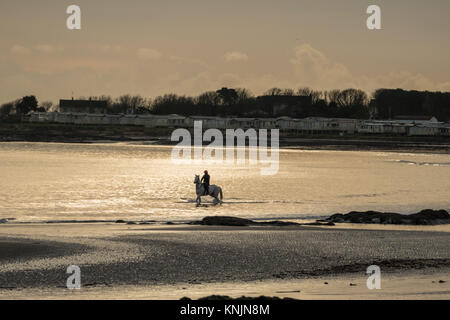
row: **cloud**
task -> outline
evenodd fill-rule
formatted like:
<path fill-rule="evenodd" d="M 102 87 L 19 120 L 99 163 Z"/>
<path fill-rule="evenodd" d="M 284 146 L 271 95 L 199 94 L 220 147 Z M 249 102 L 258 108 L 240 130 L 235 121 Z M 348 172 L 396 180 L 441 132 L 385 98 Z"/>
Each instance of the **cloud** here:
<path fill-rule="evenodd" d="M 347 86 L 353 82 L 353 78 L 347 67 L 342 64 L 337 63 L 328 58 L 325 54 L 308 44 L 303 44 L 294 48 L 294 53 L 295 57 L 289 61 L 294 67 L 294 72 L 298 82 L 297 85 L 303 86 L 322 87 L 323 89 L 338 88 Z"/>
<path fill-rule="evenodd" d="M 244 62 L 249 60 L 249 58 L 247 54 L 242 52 L 234 51 L 230 52 L 225 53 L 224 57 L 225 61 L 230 62 Z"/>
<path fill-rule="evenodd" d="M 138 57 L 143 60 L 156 60 L 160 59 L 163 55 L 161 52 L 155 49 L 147 48 L 142 48 L 138 49 Z"/>
<path fill-rule="evenodd" d="M 30 53 L 30 50 L 27 48 L 23 46 L 19 45 L 15 45 L 10 49 L 11 53 L 16 54 L 26 54 Z"/>
<path fill-rule="evenodd" d="M 438 87 L 437 89 L 441 91 L 443 91 L 450 92 L 450 82 L 444 82 L 446 83 L 441 83 Z"/>
<path fill-rule="evenodd" d="M 301 87 L 306 86 L 314 88 L 327 90 L 332 89 L 359 88 L 369 92 L 379 88 L 403 88 L 407 90 L 448 90 L 450 82 L 439 83 L 433 81 L 421 73 L 399 70 L 394 70 L 388 73 L 375 75 L 370 77 L 363 74 L 354 74 L 348 67 L 329 58 L 322 52 L 308 44 L 303 44 L 294 48 L 294 56 L 290 61 L 294 68 L 294 87 Z"/>
<path fill-rule="evenodd" d="M 64 47 L 64 54 L 49 54 L 62 49 L 56 45 L 43 44 L 27 48 L 17 44 L 4 54 L 7 63 L 0 66 L 0 102 L 7 101 L 30 93 L 37 94 L 39 98 L 56 100 L 63 96 L 69 96 L 73 88 L 77 88 L 77 92 L 83 96 L 106 94 L 117 96 L 126 92 L 137 93 L 151 97 L 171 92 L 179 94 L 197 95 L 202 92 L 219 89 L 224 86 L 246 88 L 256 94 L 261 94 L 272 87 L 289 88 L 309 87 L 321 90 L 359 88 L 369 93 L 378 88 L 402 88 L 406 89 L 450 91 L 450 79 L 437 80 L 425 73 L 392 69 L 390 72 L 376 72 L 369 76 L 365 73 L 355 71 L 308 43 L 291 48 L 291 54 L 286 58 L 278 60 L 268 67 L 247 66 L 230 71 L 230 65 L 223 61 L 247 61 L 248 57 L 245 53 L 229 52 L 218 65 L 215 59 L 202 61 L 197 58 L 167 54 L 151 48 L 125 47 L 97 44 L 84 47 L 78 51 L 69 46 Z M 154 61 L 158 63 L 144 63 Z M 269 59 L 266 64 L 273 61 Z"/>

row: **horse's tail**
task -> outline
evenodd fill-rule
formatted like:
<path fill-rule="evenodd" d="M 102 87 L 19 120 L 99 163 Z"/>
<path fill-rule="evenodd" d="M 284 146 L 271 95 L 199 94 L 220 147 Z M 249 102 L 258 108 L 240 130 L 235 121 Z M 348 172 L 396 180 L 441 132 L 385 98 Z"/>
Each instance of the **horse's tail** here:
<path fill-rule="evenodd" d="M 220 200 L 223 200 L 223 195 L 222 188 L 220 188 L 219 191 L 220 196 Z"/>

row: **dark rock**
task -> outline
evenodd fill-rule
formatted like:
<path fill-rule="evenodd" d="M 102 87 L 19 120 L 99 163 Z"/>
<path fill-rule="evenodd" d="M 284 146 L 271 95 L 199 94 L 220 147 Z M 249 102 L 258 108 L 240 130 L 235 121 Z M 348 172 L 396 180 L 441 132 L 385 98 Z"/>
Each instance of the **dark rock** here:
<path fill-rule="evenodd" d="M 179 300 L 182 301 L 191 301 L 193 300 L 188 297 L 183 297 Z"/>
<path fill-rule="evenodd" d="M 125 223 L 125 221 L 123 220 L 118 220 L 114 223 Z"/>
<path fill-rule="evenodd" d="M 279 226 L 287 226 L 300 225 L 300 224 L 292 222 L 280 221 L 272 221 L 258 222 L 254 222 L 253 220 L 253 224 L 262 225 Z"/>
<path fill-rule="evenodd" d="M 420 219 L 441 219 L 445 220 L 450 219 L 450 214 L 445 210 L 438 210 L 426 209 L 410 216 Z"/>
<path fill-rule="evenodd" d="M 233 226 L 249 226 L 253 225 L 258 226 L 286 226 L 301 225 L 293 222 L 277 221 L 268 221 L 258 222 L 247 219 L 240 218 L 236 217 L 222 216 L 211 216 L 203 218 L 201 221 L 193 221 L 188 224 L 198 225 Z"/>
<path fill-rule="evenodd" d="M 447 282 L 443 280 L 439 280 L 439 283 L 445 283 Z"/>
<path fill-rule="evenodd" d="M 333 215 L 327 219 L 325 219 L 333 222 L 344 222 L 344 215 L 339 213 Z"/>
<path fill-rule="evenodd" d="M 323 222 L 315 221 L 317 222 L 307 223 L 300 224 L 302 225 L 319 226 L 335 226 L 335 223 L 330 221 L 331 222 Z"/>
<path fill-rule="evenodd" d="M 166 225 L 174 225 L 174 223 L 170 221 L 166 222 Z"/>
<path fill-rule="evenodd" d="M 373 223 L 382 224 L 396 224 L 419 225 L 429 225 L 446 223 L 450 223 L 450 214 L 444 210 L 436 210 L 426 209 L 414 214 L 407 215 L 396 213 L 391 213 L 372 211 L 361 212 L 353 211 L 346 214 L 335 214 L 329 217 L 326 221 L 337 223 L 345 222 L 350 223 L 364 223 L 369 224 Z"/>
<path fill-rule="evenodd" d="M 135 225 L 138 223 L 131 221 L 126 223 L 128 224 L 126 225 Z"/>
<path fill-rule="evenodd" d="M 209 216 L 211 217 L 207 217 L 203 218 L 202 223 L 204 225 L 215 225 L 234 226 L 246 226 L 254 224 L 255 223 L 251 220 L 240 218 L 235 217 L 219 216 Z"/>

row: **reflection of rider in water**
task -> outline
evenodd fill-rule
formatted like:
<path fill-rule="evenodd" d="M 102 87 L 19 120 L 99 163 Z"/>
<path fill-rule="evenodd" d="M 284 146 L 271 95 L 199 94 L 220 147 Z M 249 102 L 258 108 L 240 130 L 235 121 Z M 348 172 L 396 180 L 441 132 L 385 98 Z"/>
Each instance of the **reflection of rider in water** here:
<path fill-rule="evenodd" d="M 204 189 L 205 191 L 205 195 L 209 195 L 210 176 L 209 175 L 207 170 L 204 171 L 204 175 L 201 179 L 201 182 L 203 182 Z"/>

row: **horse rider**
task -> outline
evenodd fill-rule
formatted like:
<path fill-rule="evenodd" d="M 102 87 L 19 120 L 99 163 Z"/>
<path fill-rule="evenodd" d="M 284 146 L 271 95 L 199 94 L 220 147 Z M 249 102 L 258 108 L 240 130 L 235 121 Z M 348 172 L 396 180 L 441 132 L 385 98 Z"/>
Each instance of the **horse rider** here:
<path fill-rule="evenodd" d="M 209 175 L 207 170 L 205 170 L 204 173 L 203 178 L 202 176 L 201 181 L 203 184 L 205 192 L 205 195 L 209 195 L 210 176 Z"/>

